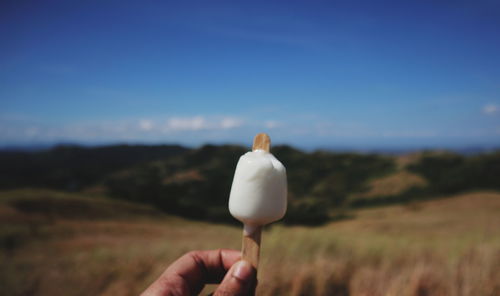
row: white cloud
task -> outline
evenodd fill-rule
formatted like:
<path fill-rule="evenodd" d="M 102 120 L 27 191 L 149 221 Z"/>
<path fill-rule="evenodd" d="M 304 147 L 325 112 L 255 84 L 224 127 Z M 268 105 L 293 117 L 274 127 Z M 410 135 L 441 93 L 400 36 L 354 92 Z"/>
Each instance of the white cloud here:
<path fill-rule="evenodd" d="M 197 117 L 187 118 L 178 118 L 176 117 L 168 119 L 165 128 L 166 131 L 196 131 L 207 128 L 208 123 L 205 118 L 200 116 L 195 116 Z"/>
<path fill-rule="evenodd" d="M 231 116 L 198 116 L 186 117 L 148 118 L 136 119 L 132 118 L 119 120 L 104 120 L 80 121 L 63 124 L 50 124 L 45 122 L 7 117 L 0 114 L 0 145 L 3 143 L 32 141 L 36 142 L 87 141 L 120 141 L 163 140 L 178 141 L 177 137 L 182 136 L 184 140 L 189 138 L 205 141 L 216 138 L 232 139 L 239 134 L 238 129 L 244 127 L 245 122 L 242 118 Z"/>
<path fill-rule="evenodd" d="M 220 127 L 224 129 L 228 129 L 235 128 L 242 126 L 243 122 L 243 120 L 236 118 L 230 117 L 226 117 L 228 118 L 223 118 L 220 122 Z"/>
<path fill-rule="evenodd" d="M 265 122 L 265 127 L 271 129 L 279 127 L 282 125 L 280 122 L 272 120 L 270 120 Z"/>
<path fill-rule="evenodd" d="M 243 120 L 238 118 L 232 117 L 211 118 L 207 118 L 202 116 L 197 116 L 193 117 L 177 117 L 169 118 L 164 129 L 166 132 L 189 131 L 212 130 L 217 130 L 222 129 L 224 130 L 237 128 L 243 125 Z"/>
<path fill-rule="evenodd" d="M 500 107 L 498 105 L 492 104 L 487 104 L 489 105 L 485 105 L 482 110 L 484 114 L 491 115 L 498 113 L 500 111 Z"/>
<path fill-rule="evenodd" d="M 139 121 L 139 127 L 141 130 L 148 131 L 152 130 L 154 127 L 153 121 L 151 120 L 144 119 Z"/>
<path fill-rule="evenodd" d="M 40 129 L 37 127 L 29 127 L 24 130 L 25 136 L 29 137 L 33 137 L 38 135 L 40 133 Z"/>
<path fill-rule="evenodd" d="M 379 141 L 383 143 L 398 143 L 402 141 L 420 143 L 438 142 L 440 138 L 463 139 L 464 143 L 471 142 L 470 138 L 495 138 L 500 132 L 500 127 L 496 122 L 494 126 L 464 130 L 460 128 L 455 132 L 438 127 L 433 128 L 424 126 L 415 129 L 395 126 L 386 127 L 368 124 L 356 121 L 346 122 L 336 121 L 326 118 L 304 118 L 299 116 L 275 119 L 271 117 L 265 118 L 240 117 L 235 115 L 156 116 L 150 116 L 111 120 L 99 120 L 75 121 L 63 123 L 48 122 L 27 118 L 12 116 L 3 116 L 0 112 L 0 144 L 29 142 L 52 143 L 62 142 L 103 143 L 119 141 L 136 142 L 166 142 L 198 145 L 197 144 L 210 142 L 217 143 L 247 143 L 258 132 L 267 131 L 276 142 L 293 144 L 306 142 L 323 144 L 334 143 L 365 143 Z M 500 105 L 487 105 L 483 111 L 487 114 L 500 114 Z"/>

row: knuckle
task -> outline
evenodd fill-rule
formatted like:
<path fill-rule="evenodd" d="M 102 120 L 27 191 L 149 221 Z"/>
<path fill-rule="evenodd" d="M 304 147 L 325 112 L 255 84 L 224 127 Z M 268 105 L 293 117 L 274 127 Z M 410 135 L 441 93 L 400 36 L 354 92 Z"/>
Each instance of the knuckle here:
<path fill-rule="evenodd" d="M 186 255 L 183 256 L 193 258 L 198 258 L 201 251 L 197 250 L 194 250 L 190 251 L 184 254 Z"/>
<path fill-rule="evenodd" d="M 242 295 L 236 291 L 230 289 L 226 289 L 222 288 L 224 289 L 219 289 L 215 292 L 214 296 L 231 296 Z"/>

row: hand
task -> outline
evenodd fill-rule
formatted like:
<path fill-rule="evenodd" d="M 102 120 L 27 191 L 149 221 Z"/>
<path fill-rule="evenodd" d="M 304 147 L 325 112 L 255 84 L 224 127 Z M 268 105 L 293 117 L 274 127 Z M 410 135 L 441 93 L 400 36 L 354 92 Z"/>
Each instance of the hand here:
<path fill-rule="evenodd" d="M 255 288 L 256 282 L 256 272 L 249 262 L 241 260 L 241 254 L 239 251 L 224 249 L 219 250 L 201 251 L 192 251 L 184 255 L 171 264 L 158 279 L 141 294 L 141 296 L 173 296 L 196 295 L 200 293 L 205 284 L 213 284 L 222 282 L 213 294 L 214 296 L 221 295 L 231 296 L 236 295 L 246 295 Z"/>

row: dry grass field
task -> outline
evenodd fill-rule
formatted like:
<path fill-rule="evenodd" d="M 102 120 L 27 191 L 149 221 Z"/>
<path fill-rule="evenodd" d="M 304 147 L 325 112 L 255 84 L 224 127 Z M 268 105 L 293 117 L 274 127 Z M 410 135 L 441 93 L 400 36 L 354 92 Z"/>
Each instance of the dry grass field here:
<path fill-rule="evenodd" d="M 425 187 L 427 183 L 424 178 L 416 174 L 411 173 L 405 170 L 399 170 L 394 173 L 377 179 L 371 180 L 368 185 L 368 190 L 365 192 L 356 194 L 351 197 L 352 199 L 363 198 L 374 198 L 388 196 L 393 196 L 404 193 L 407 190 L 414 188 L 418 188 Z"/>
<path fill-rule="evenodd" d="M 273 225 L 264 232 L 258 295 L 455 295 L 459 296 L 500 295 L 500 194 L 492 192 L 477 192 L 436 200 L 404 205 L 359 210 L 353 213 L 355 218 L 315 227 Z M 192 249 L 240 248 L 241 229 L 237 227 L 196 222 L 163 215 L 149 208 L 95 198 L 87 198 L 48 191 L 19 190 L 0 193 L 0 295 L 137 295 L 165 269 L 173 259 Z M 35 206 L 29 206 L 37 201 L 43 202 Z"/>

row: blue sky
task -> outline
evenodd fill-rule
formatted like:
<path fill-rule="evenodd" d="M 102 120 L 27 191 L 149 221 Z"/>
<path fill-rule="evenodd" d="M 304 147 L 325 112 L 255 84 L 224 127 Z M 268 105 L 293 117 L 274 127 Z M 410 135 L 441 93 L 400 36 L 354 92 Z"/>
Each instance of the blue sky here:
<path fill-rule="evenodd" d="M 256 132 L 269 132 L 274 142 L 297 145 L 301 147 L 401 148 L 443 147 L 454 148 L 477 146 L 500 147 L 500 5 L 493 1 L 110 1 L 8 1 L 0 3 L 0 145 L 24 145 L 69 142 L 92 144 L 123 142 L 132 143 L 178 143 L 195 146 L 204 143 L 249 143 Z"/>

